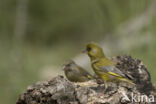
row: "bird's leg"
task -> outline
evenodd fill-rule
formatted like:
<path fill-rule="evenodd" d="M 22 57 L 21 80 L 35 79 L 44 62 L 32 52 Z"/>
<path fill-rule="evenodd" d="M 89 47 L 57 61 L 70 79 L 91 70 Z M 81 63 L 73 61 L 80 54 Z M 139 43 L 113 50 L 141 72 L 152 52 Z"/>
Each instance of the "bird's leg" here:
<path fill-rule="evenodd" d="M 107 81 L 104 81 L 105 91 L 108 87 Z"/>
<path fill-rule="evenodd" d="M 117 90 L 119 88 L 120 82 L 116 82 Z"/>
<path fill-rule="evenodd" d="M 103 91 L 101 91 L 103 92 L 99 94 L 99 98 L 101 96 L 104 96 L 105 92 L 107 91 L 108 87 L 107 81 L 104 81 L 104 87 L 105 87 Z"/>
<path fill-rule="evenodd" d="M 104 81 L 104 84 L 105 88 L 103 92 L 104 93 L 107 91 L 108 87 L 107 81 Z"/>

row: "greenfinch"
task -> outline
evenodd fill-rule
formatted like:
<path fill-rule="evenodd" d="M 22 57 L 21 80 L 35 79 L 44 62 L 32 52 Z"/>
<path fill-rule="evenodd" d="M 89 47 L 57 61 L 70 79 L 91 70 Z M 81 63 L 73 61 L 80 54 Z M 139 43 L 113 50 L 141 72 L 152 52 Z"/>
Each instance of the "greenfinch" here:
<path fill-rule="evenodd" d="M 126 77 L 119 69 L 115 67 L 115 63 L 106 57 L 103 52 L 102 48 L 100 48 L 97 44 L 93 43 L 88 43 L 86 47 L 85 53 L 86 51 L 88 55 L 89 56 L 91 61 L 91 65 L 94 71 L 97 76 L 104 80 L 105 84 L 105 88 L 109 87 L 107 85 L 107 84 L 108 81 L 112 82 L 116 82 L 118 83 L 122 81 L 130 83 L 131 84 L 135 84 L 132 81 L 127 78 Z"/>
<path fill-rule="evenodd" d="M 67 60 L 63 66 L 63 68 L 65 75 L 69 81 L 74 82 L 83 82 L 93 79 L 92 75 L 87 72 L 86 70 L 79 66 L 73 61 L 72 60 L 68 60 L 68 62 Z"/>

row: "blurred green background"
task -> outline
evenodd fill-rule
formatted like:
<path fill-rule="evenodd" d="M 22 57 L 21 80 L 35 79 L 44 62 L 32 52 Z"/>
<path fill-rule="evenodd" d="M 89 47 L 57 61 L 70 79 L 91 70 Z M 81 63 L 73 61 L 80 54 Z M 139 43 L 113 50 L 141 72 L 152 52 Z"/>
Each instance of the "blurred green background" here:
<path fill-rule="evenodd" d="M 82 55 L 81 52 L 84 48 L 87 42 L 93 41 L 99 43 L 103 48 L 106 54 L 110 57 L 118 55 L 128 54 L 135 58 L 141 59 L 145 64 L 151 73 L 153 83 L 156 83 L 156 63 L 155 65 L 156 57 L 156 40 L 155 42 L 156 34 L 156 11 L 156 0 L 76 0 L 78 1 L 70 0 L 40 0 L 36 1 L 32 0 L 1 0 L 0 3 L 0 83 L 0 104 L 11 104 L 15 103 L 20 93 L 24 92 L 27 86 L 37 81 L 49 79 L 59 74 L 63 75 L 61 68 L 61 66 L 65 60 L 69 59 L 73 59 L 80 65 L 85 67 L 90 65 L 89 64 L 85 65 L 84 58 L 89 62 L 87 55 Z"/>

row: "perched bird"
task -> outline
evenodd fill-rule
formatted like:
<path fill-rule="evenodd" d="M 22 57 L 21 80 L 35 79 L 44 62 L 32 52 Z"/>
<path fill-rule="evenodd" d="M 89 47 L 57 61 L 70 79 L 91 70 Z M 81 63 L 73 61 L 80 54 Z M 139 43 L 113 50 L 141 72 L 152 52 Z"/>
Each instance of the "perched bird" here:
<path fill-rule="evenodd" d="M 109 87 L 107 85 L 107 81 L 114 82 L 118 83 L 122 81 L 130 83 L 131 84 L 135 84 L 132 81 L 127 78 L 126 77 L 119 69 L 115 67 L 115 63 L 106 57 L 103 52 L 102 48 L 100 48 L 97 44 L 93 43 L 88 43 L 86 47 L 85 53 L 86 52 L 90 58 L 92 67 L 94 71 L 97 76 L 104 80 L 105 84 L 105 88 Z"/>
<path fill-rule="evenodd" d="M 84 69 L 76 64 L 74 61 L 70 60 L 68 62 L 67 60 L 63 66 L 63 69 L 65 73 L 65 75 L 69 81 L 74 82 L 83 82 L 93 79 L 92 75 L 90 74 Z"/>

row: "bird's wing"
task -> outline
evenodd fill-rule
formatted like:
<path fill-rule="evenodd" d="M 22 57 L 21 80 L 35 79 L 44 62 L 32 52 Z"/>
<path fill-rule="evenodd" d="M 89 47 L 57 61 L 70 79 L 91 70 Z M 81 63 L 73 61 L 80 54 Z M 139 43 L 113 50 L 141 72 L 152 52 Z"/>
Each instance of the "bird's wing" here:
<path fill-rule="evenodd" d="M 88 78 L 89 79 L 93 79 L 92 75 L 87 72 L 87 71 L 80 67 L 79 68 L 79 69 L 82 75 Z"/>
<path fill-rule="evenodd" d="M 121 77 L 125 77 L 125 76 L 119 69 L 114 66 L 100 66 L 99 68 L 108 73 L 115 76 Z"/>

